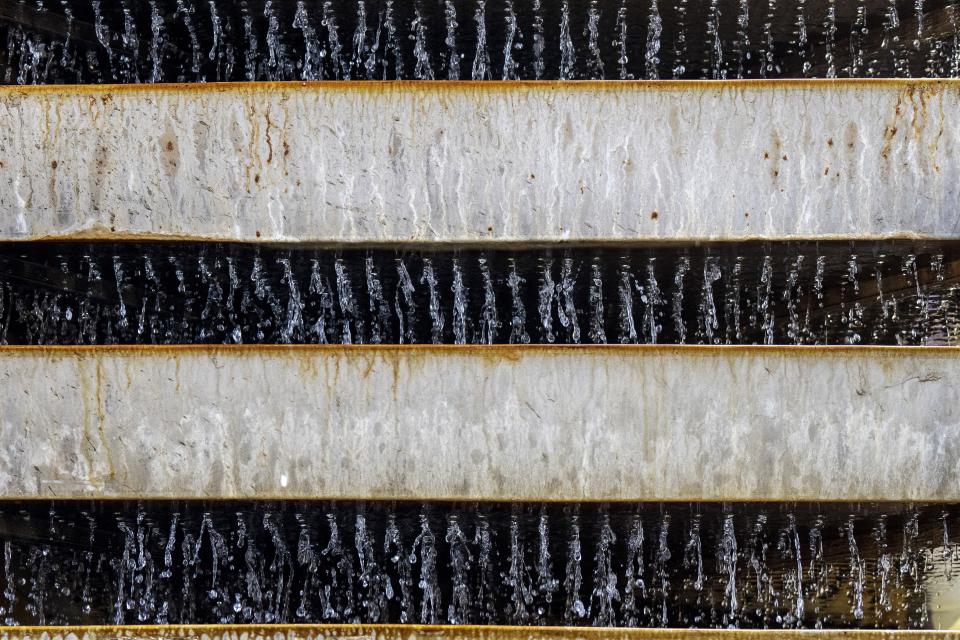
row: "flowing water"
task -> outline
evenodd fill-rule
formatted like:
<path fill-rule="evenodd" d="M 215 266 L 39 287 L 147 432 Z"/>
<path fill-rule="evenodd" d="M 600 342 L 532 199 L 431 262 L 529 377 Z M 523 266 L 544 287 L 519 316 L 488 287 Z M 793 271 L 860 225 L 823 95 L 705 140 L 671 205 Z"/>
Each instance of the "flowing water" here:
<path fill-rule="evenodd" d="M 585 79 L 877 77 L 960 77 L 960 2 L 956 0 L 681 0 L 626 0 L 606 2 L 591 0 L 71 0 L 0 0 L 0 81 L 7 84 L 189 82 L 262 80 L 383 79 Z"/>
<path fill-rule="evenodd" d="M 0 503 L 0 539 L 4 555 L 0 581 L 0 619 L 7 625 L 262 623 L 378 623 L 393 622 L 737 628 L 935 628 L 951 624 L 960 614 L 960 595 L 954 575 L 960 514 L 956 506 L 881 504 L 522 504 L 261 502 L 54 502 Z"/>
<path fill-rule="evenodd" d="M 490 249 L 314 248 L 273 245 L 177 243 L 15 243 L 0 245 L 0 344 L 193 344 L 280 343 L 387 344 L 599 343 L 845 345 L 952 345 L 960 343 L 960 253 L 958 243 L 880 242 L 723 243 L 694 246 L 514 248 L 508 245 Z"/>

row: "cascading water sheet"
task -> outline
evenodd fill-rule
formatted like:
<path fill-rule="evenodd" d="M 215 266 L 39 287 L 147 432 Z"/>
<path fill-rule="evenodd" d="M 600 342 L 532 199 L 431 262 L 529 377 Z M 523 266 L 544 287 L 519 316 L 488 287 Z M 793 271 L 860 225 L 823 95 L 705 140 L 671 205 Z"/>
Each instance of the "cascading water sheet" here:
<path fill-rule="evenodd" d="M 449 79 L 453 80 L 834 78 L 843 77 L 957 77 L 960 73 L 960 7 L 955 0 L 712 0 L 703 2 L 652 0 L 448 0 L 439 3 L 414 0 L 131 0 L 1 0 L 0 5 L 0 81 L 9 84 L 185 82 L 276 80 Z"/>

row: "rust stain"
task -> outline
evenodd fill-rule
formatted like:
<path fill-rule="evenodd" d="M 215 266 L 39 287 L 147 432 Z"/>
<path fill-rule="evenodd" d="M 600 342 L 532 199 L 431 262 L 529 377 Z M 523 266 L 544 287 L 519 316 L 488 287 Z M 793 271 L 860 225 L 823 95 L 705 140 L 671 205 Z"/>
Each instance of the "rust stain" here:
<path fill-rule="evenodd" d="M 506 81 L 439 80 L 433 81 L 410 80 L 366 81 L 361 82 L 326 80 L 320 81 L 234 82 L 82 85 L 0 85 L 0 100 L 15 100 L 37 95 L 52 95 L 60 97 L 75 95 L 91 96 L 103 100 L 102 96 L 109 96 L 107 100 L 115 98 L 114 94 L 245 94 L 253 96 L 264 92 L 275 93 L 346 91 L 367 95 L 413 91 L 446 94 L 457 91 L 467 91 L 477 93 L 526 92 L 532 89 L 603 92 L 613 93 L 638 90 L 715 92 L 719 86 L 713 80 L 635 80 L 612 82 L 595 80 L 555 81 L 516 80 Z M 867 79 L 844 78 L 840 79 L 797 79 L 725 80 L 722 87 L 731 91 L 756 90 L 772 93 L 794 89 L 853 88 L 869 89 L 922 87 L 928 90 L 941 92 L 960 85 L 960 79 L 907 79 L 903 78 Z"/>
<path fill-rule="evenodd" d="M 271 134 L 272 122 L 269 113 L 265 113 L 265 117 L 266 121 L 265 138 L 268 148 L 268 156 L 266 161 L 268 165 L 272 162 L 274 154 Z"/>

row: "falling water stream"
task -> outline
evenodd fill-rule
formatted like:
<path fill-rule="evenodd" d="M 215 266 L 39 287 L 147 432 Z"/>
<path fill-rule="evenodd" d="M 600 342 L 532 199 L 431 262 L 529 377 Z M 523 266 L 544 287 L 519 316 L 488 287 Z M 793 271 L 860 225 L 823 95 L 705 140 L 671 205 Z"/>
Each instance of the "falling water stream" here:
<path fill-rule="evenodd" d="M 0 503 L 0 538 L 4 555 L 0 581 L 0 615 L 5 624 L 285 623 L 298 622 L 353 623 L 393 622 L 740 628 L 937 628 L 959 615 L 954 574 L 959 513 L 955 506 L 880 504 L 524 504 L 264 502 L 54 502 Z"/>
<path fill-rule="evenodd" d="M 528 248 L 501 245 L 487 249 L 385 248 L 318 248 L 275 245 L 180 243 L 16 243 L 0 245 L 0 344 L 236 344 L 240 343 L 391 344 L 596 343 L 842 345 L 952 345 L 960 342 L 960 246 L 956 242 L 835 242 L 721 243 L 696 246 L 583 246 Z"/>
<path fill-rule="evenodd" d="M 594 0 L 450 0 L 427 2 L 401 0 L 0 0 L 0 82 L 7 84 L 183 82 L 264 80 L 455 79 L 585 79 L 879 77 L 957 77 L 960 73 L 960 3 L 956 0 L 764 0 L 644 1 L 601 2 Z"/>

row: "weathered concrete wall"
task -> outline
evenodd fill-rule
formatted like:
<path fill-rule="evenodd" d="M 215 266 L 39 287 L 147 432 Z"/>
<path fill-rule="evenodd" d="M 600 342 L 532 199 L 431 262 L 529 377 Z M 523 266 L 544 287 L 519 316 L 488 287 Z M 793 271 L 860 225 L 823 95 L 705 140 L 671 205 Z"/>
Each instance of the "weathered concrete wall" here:
<path fill-rule="evenodd" d="M 891 349 L 604 347 L 428 347 L 183 348 L 9 349 L 0 350 L 0 438 L 7 452 L 0 459 L 0 495 L 7 497 L 60 496 L 175 497 L 305 497 L 624 500 L 746 499 L 755 500 L 960 500 L 960 359 L 952 349 Z"/>
<path fill-rule="evenodd" d="M 960 216 L 960 84 L 953 82 L 854 81 L 742 83 L 375 83 L 263 84 L 162 87 L 0 88 L 0 240 L 49 237 L 124 237 L 128 235 L 333 242 L 422 241 L 768 238 L 908 235 L 958 237 Z"/>
<path fill-rule="evenodd" d="M 445 638 L 460 640 L 529 640 L 533 638 L 544 640 L 768 640 L 772 637 L 782 640 L 896 640 L 900 638 L 912 640 L 959 640 L 960 633 L 945 631 L 930 632 L 920 631 L 805 630 L 783 629 L 775 631 L 761 630 L 563 628 L 545 627 L 530 628 L 485 626 L 361 625 L 198 625 L 194 626 L 93 627 L 0 628 L 0 640 L 113 640 L 120 638 L 135 640 L 178 639 L 191 640 L 311 640 L 330 639 L 353 640 L 441 640 Z"/>

